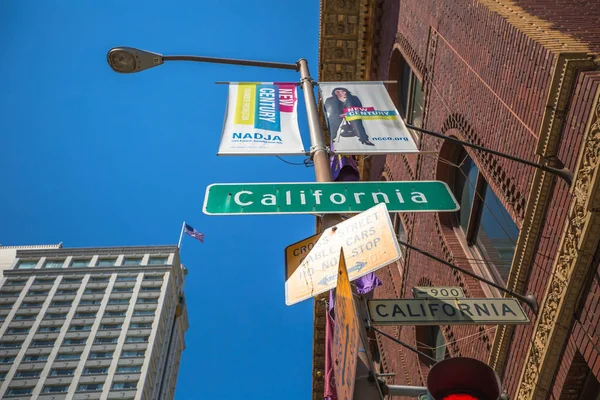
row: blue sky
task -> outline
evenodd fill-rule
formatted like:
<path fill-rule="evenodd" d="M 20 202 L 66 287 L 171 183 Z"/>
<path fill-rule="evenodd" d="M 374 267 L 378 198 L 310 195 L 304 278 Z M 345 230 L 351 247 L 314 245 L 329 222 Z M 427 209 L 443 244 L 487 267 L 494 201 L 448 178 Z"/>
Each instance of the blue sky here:
<path fill-rule="evenodd" d="M 5 1 L 0 3 L 0 73 L 3 79 L 0 94 L 0 170 L 2 174 L 2 194 L 0 198 L 0 243 L 4 245 L 49 244 L 63 242 L 65 247 L 176 244 L 183 219 L 207 236 L 204 245 L 186 236 L 182 248 L 182 259 L 189 270 L 186 292 L 190 323 L 178 381 L 176 399 L 307 399 L 311 392 L 312 332 L 312 300 L 287 308 L 284 303 L 284 247 L 315 233 L 315 218 L 310 216 L 205 216 L 201 211 L 206 185 L 219 182 L 275 182 L 314 181 L 313 169 L 289 165 L 273 157 L 217 157 L 228 87 L 213 84 L 217 81 L 298 81 L 296 72 L 234 66 L 174 62 L 134 75 L 115 74 L 106 63 L 106 52 L 113 46 L 137 47 L 169 55 L 184 54 L 289 62 L 302 57 L 309 59 L 312 76 L 317 79 L 319 1 L 311 0 L 299 4 L 277 0 L 245 1 L 235 0 L 207 1 L 39 1 Z M 308 136 L 302 103 L 299 122 L 306 148 Z M 303 157 L 286 157 L 301 164 Z"/>

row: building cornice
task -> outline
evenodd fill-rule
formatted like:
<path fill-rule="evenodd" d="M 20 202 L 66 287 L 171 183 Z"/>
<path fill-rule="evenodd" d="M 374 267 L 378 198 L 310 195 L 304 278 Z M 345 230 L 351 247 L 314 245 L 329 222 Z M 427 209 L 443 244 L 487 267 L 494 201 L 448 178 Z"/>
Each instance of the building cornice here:
<path fill-rule="evenodd" d="M 159 246 L 137 246 L 115 247 L 101 247 L 79 248 L 62 248 L 54 249 L 50 248 L 38 249 L 33 250 L 29 249 L 21 250 L 17 249 L 17 258 L 59 257 L 93 255 L 107 255 L 130 254 L 146 254 L 144 253 L 154 254 L 178 252 L 178 247 L 174 245 L 161 245 Z"/>

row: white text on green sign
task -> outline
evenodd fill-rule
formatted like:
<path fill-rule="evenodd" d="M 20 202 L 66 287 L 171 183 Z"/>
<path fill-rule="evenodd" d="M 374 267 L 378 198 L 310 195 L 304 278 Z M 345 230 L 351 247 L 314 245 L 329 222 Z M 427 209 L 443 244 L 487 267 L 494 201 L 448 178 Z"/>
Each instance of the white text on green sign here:
<path fill-rule="evenodd" d="M 389 212 L 419 212 L 458 211 L 459 206 L 446 183 L 439 181 L 409 181 L 407 182 L 342 182 L 314 183 L 255 183 L 233 184 L 211 184 L 206 191 L 203 210 L 205 214 L 214 215 L 241 214 L 290 214 L 359 213 L 381 203 L 386 204 Z"/>
<path fill-rule="evenodd" d="M 496 324 L 501 325 L 524 324 L 530 322 L 517 300 L 510 298 L 493 299 L 489 298 L 479 299 L 465 298 L 463 299 L 390 299 L 368 300 L 368 307 L 371 321 L 373 325 L 461 325 L 465 324 L 486 325 Z"/>

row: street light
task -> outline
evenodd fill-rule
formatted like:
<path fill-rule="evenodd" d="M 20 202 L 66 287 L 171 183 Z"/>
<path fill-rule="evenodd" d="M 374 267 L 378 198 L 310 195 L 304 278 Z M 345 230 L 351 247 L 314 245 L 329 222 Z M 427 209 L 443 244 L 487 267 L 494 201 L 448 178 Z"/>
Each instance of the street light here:
<path fill-rule="evenodd" d="M 133 73 L 138 72 L 163 64 L 164 57 L 160 54 L 128 47 L 117 47 L 110 50 L 107 55 L 108 63 L 115 72 L 124 73 Z"/>

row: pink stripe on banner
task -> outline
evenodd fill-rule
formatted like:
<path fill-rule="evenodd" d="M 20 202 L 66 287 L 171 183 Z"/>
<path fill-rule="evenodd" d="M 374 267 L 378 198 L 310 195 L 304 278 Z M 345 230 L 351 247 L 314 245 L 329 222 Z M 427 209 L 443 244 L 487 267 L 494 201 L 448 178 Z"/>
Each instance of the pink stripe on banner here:
<path fill-rule="evenodd" d="M 279 106 L 280 112 L 290 113 L 294 111 L 294 107 L 296 103 L 297 99 L 296 92 L 296 85 L 293 83 L 275 83 L 279 88 Z"/>

